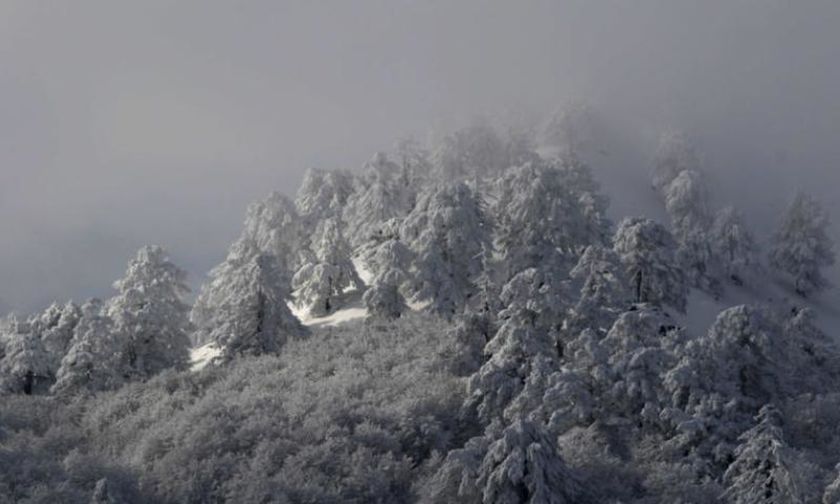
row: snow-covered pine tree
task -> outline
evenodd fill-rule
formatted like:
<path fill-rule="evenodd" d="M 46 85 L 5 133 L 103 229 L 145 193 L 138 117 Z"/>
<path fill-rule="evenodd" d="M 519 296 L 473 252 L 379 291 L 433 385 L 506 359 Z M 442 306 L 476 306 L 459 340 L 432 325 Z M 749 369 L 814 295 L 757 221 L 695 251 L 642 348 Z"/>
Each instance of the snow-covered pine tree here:
<path fill-rule="evenodd" d="M 636 302 L 671 306 L 684 313 L 686 306 L 687 286 L 684 272 L 678 262 L 676 255 L 677 245 L 672 236 L 663 226 L 649 219 L 639 218 L 625 218 L 620 224 L 614 238 L 614 249 L 624 265 L 626 277 L 630 282 Z"/>
<path fill-rule="evenodd" d="M 667 212 L 671 219 L 673 229 L 678 237 L 684 232 L 699 228 L 707 228 L 710 222 L 709 197 L 702 174 L 697 170 L 686 169 L 680 172 L 664 189 L 664 199 Z"/>
<path fill-rule="evenodd" d="M 54 376 L 57 372 L 62 359 L 67 352 L 73 337 L 75 327 L 81 316 L 81 311 L 79 306 L 71 301 L 62 306 L 55 302 L 43 312 L 33 317 L 29 321 L 33 332 L 39 336 L 50 359 L 50 371 Z"/>
<path fill-rule="evenodd" d="M 570 272 L 570 277 L 574 286 L 578 288 L 580 294 L 576 303 L 570 310 L 564 325 L 564 331 L 570 337 L 575 337 L 583 330 L 589 328 L 605 334 L 620 312 L 628 306 L 632 296 L 618 255 L 611 249 L 597 245 L 591 245 L 585 250 L 577 264 Z"/>
<path fill-rule="evenodd" d="M 341 225 L 337 218 L 326 218 L 319 223 L 312 240 L 313 262 L 305 265 L 296 273 L 291 283 L 296 292 L 296 302 L 310 313 L 319 316 L 328 314 L 339 307 L 341 294 L 348 288 L 360 289 L 363 284 L 356 271 L 352 261 L 352 251 L 341 231 Z"/>
<path fill-rule="evenodd" d="M 584 504 L 596 502 L 595 493 L 585 489 L 578 476 L 565 462 L 557 451 L 556 443 L 540 424 L 518 419 L 505 428 L 495 427 L 490 429 L 482 436 L 470 440 L 464 448 L 450 452 L 434 479 L 429 492 L 429 502 L 456 502 L 494 504 Z"/>
<path fill-rule="evenodd" d="M 664 132 L 660 137 L 658 146 L 654 161 L 653 186 L 656 191 L 663 195 L 672 181 L 678 177 L 680 173 L 686 170 L 697 170 L 700 164 L 697 152 L 686 136 L 681 132 L 673 130 Z"/>
<path fill-rule="evenodd" d="M 494 191 L 499 196 L 492 209 L 497 221 L 497 249 L 502 251 L 506 280 L 524 269 L 535 267 L 563 277 L 577 260 L 577 256 L 589 245 L 607 243 L 609 223 L 604 216 L 608 201 L 600 194 L 587 166 L 574 159 L 559 160 L 534 162 L 510 169 L 498 180 Z"/>
<path fill-rule="evenodd" d="M 475 300 L 477 292 L 475 283 L 482 271 L 481 253 L 490 242 L 491 231 L 478 197 L 466 184 L 459 183 L 424 195 L 402 224 L 400 235 L 414 254 L 414 263 L 412 272 L 416 299 L 430 301 L 429 309 L 448 318 L 471 305 Z"/>
<path fill-rule="evenodd" d="M 95 391 L 115 389 L 124 382 L 125 369 L 123 357 L 127 347 L 127 342 L 122 334 L 116 332 L 112 320 L 107 316 L 105 306 L 99 299 L 91 299 L 82 305 L 80 318 L 75 328 L 74 335 L 68 351 L 61 361 L 55 383 L 50 391 L 57 394 L 68 394 L 77 393 L 84 390 Z"/>
<path fill-rule="evenodd" d="M 832 239 L 827 234 L 828 218 L 821 204 L 809 196 L 800 192 L 795 197 L 782 220 L 773 240 L 770 256 L 771 265 L 777 269 L 792 276 L 797 293 L 804 297 L 829 287 L 827 280 L 823 277 L 821 269 L 833 265 L 835 261 Z"/>
<path fill-rule="evenodd" d="M 404 217 L 410 209 L 414 200 L 416 188 L 406 186 L 402 178 L 403 169 L 380 151 L 365 166 L 362 174 L 355 179 L 355 188 L 345 207 L 343 217 L 348 229 L 352 229 L 353 233 L 348 238 L 354 249 L 373 238 L 380 225 L 390 219 Z"/>
<path fill-rule="evenodd" d="M 261 251 L 254 242 L 246 239 L 237 241 L 231 248 L 225 261 L 210 272 L 210 280 L 204 285 L 192 311 L 191 318 L 197 329 L 197 340 L 201 343 L 213 342 L 221 348 L 225 358 L 232 358 L 238 354 L 257 355 L 265 353 L 276 353 L 288 339 L 304 336 L 307 330 L 292 313 L 286 304 L 290 296 L 287 281 L 288 277 L 277 258 Z"/>
<path fill-rule="evenodd" d="M 107 303 L 109 315 L 113 320 L 115 329 L 126 341 L 124 359 L 128 376 L 146 379 L 167 368 L 185 366 L 189 359 L 190 337 L 191 327 L 188 316 L 190 308 L 184 301 L 190 290 L 186 282 L 186 272 L 171 262 L 166 251 L 160 246 L 147 246 L 139 250 L 135 258 L 130 261 L 124 277 L 113 284 L 119 293 Z"/>
<path fill-rule="evenodd" d="M 726 471 L 723 478 L 727 486 L 724 496 L 728 502 L 736 504 L 796 504 L 805 502 L 800 489 L 799 475 L 795 466 L 795 456 L 785 442 L 782 430 L 782 416 L 773 405 L 764 405 L 756 417 L 757 424 L 739 437 L 741 443 L 735 450 L 735 459 Z"/>
<path fill-rule="evenodd" d="M 28 395 L 46 392 L 54 377 L 50 370 L 50 357 L 38 335 L 31 330 L 29 323 L 12 318 L 8 333 L 5 337 L 4 357 L 0 361 L 0 392 L 20 393 Z"/>
<path fill-rule="evenodd" d="M 283 271 L 292 272 L 307 262 L 309 258 L 307 253 L 309 241 L 303 230 L 303 224 L 294 202 L 287 197 L 275 191 L 263 200 L 252 203 L 248 208 L 244 225 L 240 240 L 246 240 L 256 244 L 257 248 L 264 253 L 274 256 L 280 263 Z"/>
<path fill-rule="evenodd" d="M 752 234 L 746 226 L 739 212 L 730 206 L 717 211 L 709 236 L 713 255 L 725 274 L 737 285 L 742 285 L 744 281 L 758 266 L 757 250 Z"/>
<path fill-rule="evenodd" d="M 341 217 L 342 211 L 353 191 L 353 176 L 348 172 L 341 170 L 323 170 L 310 168 L 306 171 L 302 184 L 298 190 L 295 202 L 299 215 L 306 221 L 311 224 L 330 217 Z"/>
<path fill-rule="evenodd" d="M 411 189 L 409 194 L 410 198 L 408 211 L 412 208 L 416 202 L 416 194 L 422 191 L 429 183 L 432 173 L 432 164 L 429 151 L 414 139 L 409 137 L 398 140 L 395 145 L 394 150 L 394 154 L 402 172 L 401 177 L 403 185 Z"/>
<path fill-rule="evenodd" d="M 389 269 L 378 275 L 364 293 L 363 298 L 363 302 L 367 308 L 368 314 L 376 318 L 385 319 L 390 319 L 399 318 L 408 308 L 406 304 L 405 299 L 400 291 L 400 287 L 405 281 L 405 275 L 404 271 L 397 269 Z"/>

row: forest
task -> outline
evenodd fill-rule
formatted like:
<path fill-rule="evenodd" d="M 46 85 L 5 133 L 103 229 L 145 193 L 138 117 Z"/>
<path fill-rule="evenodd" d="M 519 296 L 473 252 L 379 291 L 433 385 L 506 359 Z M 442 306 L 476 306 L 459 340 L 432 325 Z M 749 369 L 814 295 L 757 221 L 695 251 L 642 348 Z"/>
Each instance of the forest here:
<path fill-rule="evenodd" d="M 804 193 L 794 193 L 772 236 L 757 236 L 737 206 L 717 201 L 700 152 L 686 133 L 664 131 L 650 157 L 650 197 L 667 217 L 609 216 L 610 200 L 592 170 L 599 147 L 591 109 L 568 106 L 531 130 L 478 121 L 431 144 L 404 138 L 357 170 L 310 169 L 296 192 L 283 187 L 249 206 L 241 234 L 194 295 L 184 272 L 160 245 L 139 249 L 109 298 L 57 302 L 40 313 L 7 315 L 0 325 L 0 503 L 535 503 L 840 503 L 840 348 L 821 317 L 835 255 L 827 214 L 820 201 Z"/>

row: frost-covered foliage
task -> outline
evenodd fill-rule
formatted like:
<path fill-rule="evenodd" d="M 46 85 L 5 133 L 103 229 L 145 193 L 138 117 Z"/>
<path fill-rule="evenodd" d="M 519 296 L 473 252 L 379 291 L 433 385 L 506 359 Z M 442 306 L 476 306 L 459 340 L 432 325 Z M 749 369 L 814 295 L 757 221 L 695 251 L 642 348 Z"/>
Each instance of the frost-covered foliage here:
<path fill-rule="evenodd" d="M 28 395 L 45 392 L 49 387 L 53 379 L 50 362 L 50 357 L 38 335 L 33 332 L 29 323 L 15 320 L 10 325 L 8 334 L 4 335 L 5 340 L 2 360 L 0 360 L 0 397 L 6 392 L 21 393 Z"/>
<path fill-rule="evenodd" d="M 735 459 L 724 474 L 724 480 L 728 485 L 725 494 L 726 501 L 738 504 L 793 504 L 805 502 L 801 493 L 795 466 L 795 455 L 786 444 L 783 436 L 781 414 L 771 405 L 765 405 L 756 417 L 757 424 L 739 437 L 741 443 L 734 452 Z"/>
<path fill-rule="evenodd" d="M 339 170 L 329 171 L 317 169 L 307 169 L 302 184 L 298 190 L 295 202 L 298 212 L 304 219 L 311 222 L 330 217 L 341 217 L 342 211 L 353 191 L 353 177 L 351 173 Z"/>
<path fill-rule="evenodd" d="M 834 264 L 835 258 L 832 241 L 827 234 L 828 220 L 824 210 L 820 203 L 803 193 L 799 193 L 788 209 L 775 235 L 770 253 L 771 265 L 792 277 L 796 291 L 803 297 L 824 289 L 828 286 L 827 281 L 822 274 L 821 269 Z"/>
<path fill-rule="evenodd" d="M 114 322 L 114 329 L 125 342 L 124 356 L 125 373 L 130 376 L 145 379 L 167 368 L 184 366 L 187 362 L 190 339 L 189 307 L 184 300 L 190 291 L 186 281 L 186 273 L 170 261 L 165 250 L 158 246 L 149 246 L 141 249 L 130 263 L 124 277 L 113 285 L 119 293 L 108 302 L 108 314 Z"/>
<path fill-rule="evenodd" d="M 744 222 L 739 212 L 731 206 L 722 209 L 716 213 L 712 227 L 709 234 L 712 251 L 724 272 L 735 284 L 739 285 L 743 284 L 745 278 L 750 276 L 758 266 L 757 248 L 752 234 Z"/>
<path fill-rule="evenodd" d="M 445 503 L 456 502 L 483 504 L 582 504 L 598 502 L 592 497 L 595 492 L 587 490 L 557 452 L 554 441 L 539 424 L 521 420 L 517 420 L 507 427 L 490 429 L 484 436 L 471 439 L 463 449 L 452 451 L 427 489 L 428 494 L 423 502 Z"/>
<path fill-rule="evenodd" d="M 363 284 L 356 271 L 351 258 L 352 252 L 341 230 L 340 222 L 334 218 L 328 218 L 320 221 L 312 239 L 312 262 L 305 265 L 296 273 L 292 281 L 292 286 L 297 292 L 295 301 L 313 315 L 327 315 L 339 306 L 338 298 L 346 289 L 359 289 Z"/>
<path fill-rule="evenodd" d="M 491 240 L 491 230 L 479 197 L 466 185 L 462 183 L 424 194 L 402 224 L 400 234 L 415 256 L 412 270 L 416 299 L 431 301 L 430 310 L 445 316 L 451 316 L 469 306 L 476 295 L 476 281 L 482 271 L 481 255 Z"/>
<path fill-rule="evenodd" d="M 403 169 L 383 153 L 377 153 L 365 166 L 361 175 L 355 178 L 354 192 L 349 198 L 343 214 L 348 229 L 354 231 L 347 236 L 352 246 L 357 247 L 374 237 L 379 226 L 390 219 L 403 217 L 411 210 L 418 188 L 408 185 L 403 177 Z"/>
<path fill-rule="evenodd" d="M 404 271 L 397 269 L 389 269 L 378 275 L 365 292 L 363 296 L 363 301 L 368 312 L 369 316 L 391 319 L 400 317 L 408 308 L 406 304 L 405 299 L 400 291 L 400 287 L 405 281 L 405 275 Z"/>
<path fill-rule="evenodd" d="M 308 241 L 303 228 L 303 223 L 292 200 L 278 192 L 272 192 L 268 197 L 252 204 L 248 207 L 243 230 L 240 237 L 240 241 L 248 241 L 252 243 L 262 252 L 276 257 L 281 263 L 281 268 L 288 273 L 293 272 L 307 260 L 307 250 L 306 245 Z"/>
<path fill-rule="evenodd" d="M 220 346 L 228 358 L 238 355 L 257 355 L 265 353 L 276 353 L 288 339 L 301 336 L 307 332 L 286 304 L 290 296 L 286 282 L 288 277 L 276 257 L 261 252 L 253 242 L 245 240 L 234 244 L 224 262 L 211 271 L 209 281 L 202 290 L 194 306 L 191 317 L 197 328 L 197 341 L 205 343 L 212 342 Z"/>
<path fill-rule="evenodd" d="M 579 297 L 567 316 L 565 331 L 575 336 L 581 331 L 588 328 L 598 331 L 606 331 L 613 323 L 618 313 L 627 307 L 632 297 L 619 256 L 613 250 L 593 244 L 585 250 L 577 264 L 570 272 L 570 278 L 579 291 Z"/>
<path fill-rule="evenodd" d="M 546 145 L 558 148 L 563 155 L 579 155 L 585 150 L 592 147 L 595 126 L 594 111 L 589 105 L 578 103 L 570 103 L 560 109 L 551 116 L 543 129 L 543 140 Z"/>
<path fill-rule="evenodd" d="M 606 218 L 607 199 L 601 195 L 588 167 L 575 159 L 570 159 L 536 162 L 509 169 L 498 181 L 494 190 L 498 198 L 491 209 L 497 223 L 497 248 L 503 253 L 508 278 L 525 269 L 534 267 L 562 275 L 575 264 L 578 255 L 589 245 L 606 243 L 610 224 Z"/>
<path fill-rule="evenodd" d="M 626 218 L 620 223 L 614 238 L 614 248 L 625 268 L 625 273 L 630 282 L 636 302 L 669 305 L 680 311 L 685 311 L 687 290 L 685 274 L 677 260 L 677 245 L 671 234 L 661 225 L 649 219 L 635 218 Z"/>
<path fill-rule="evenodd" d="M 52 387 L 52 392 L 58 394 L 71 394 L 86 390 L 95 391 L 115 389 L 124 383 L 130 370 L 126 369 L 124 359 L 129 343 L 127 333 L 114 331 L 113 321 L 106 315 L 104 303 L 97 299 L 91 299 L 81 307 L 81 315 L 77 325 L 68 351 L 61 361 L 55 383 Z"/>
<path fill-rule="evenodd" d="M 671 220 L 672 231 L 648 218 L 625 218 L 612 237 L 606 201 L 582 156 L 593 147 L 583 112 L 556 116 L 546 132 L 554 148 L 534 148 L 530 132 L 511 130 L 506 136 L 483 124 L 455 132 L 433 150 L 412 141 L 399 142 L 391 155 L 377 154 L 361 173 L 309 170 L 295 202 L 277 193 L 250 206 L 243 232 L 201 289 L 188 319 L 186 278 L 159 247 L 144 248 L 131 263 L 112 300 L 52 306 L 29 318 L 0 318 L 0 502 L 135 503 L 151 502 L 610 503 L 836 503 L 840 497 L 840 347 L 816 316 L 826 304 L 799 299 L 804 306 L 790 305 L 786 284 L 762 280 L 755 239 L 734 209 L 713 210 L 695 150 L 679 135 L 664 138 L 657 157 L 655 185 Z M 771 263 L 794 277 L 796 289 L 807 295 L 826 285 L 821 270 L 834 262 L 823 209 L 806 197 L 798 197 L 775 240 Z M 306 317 L 306 327 L 291 312 L 292 285 L 300 307 L 327 318 Z M 198 345 L 192 370 L 186 370 L 187 335 Z M 769 303 L 731 306 L 759 296 Z M 736 284 L 723 292 L 720 280 Z"/>

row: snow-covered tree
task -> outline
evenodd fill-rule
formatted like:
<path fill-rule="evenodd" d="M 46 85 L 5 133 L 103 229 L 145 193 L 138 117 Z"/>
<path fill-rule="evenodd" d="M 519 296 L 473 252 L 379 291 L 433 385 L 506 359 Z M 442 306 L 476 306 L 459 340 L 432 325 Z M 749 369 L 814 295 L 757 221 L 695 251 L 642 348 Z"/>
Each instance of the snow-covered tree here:
<path fill-rule="evenodd" d="M 663 226 L 649 219 L 639 218 L 626 218 L 620 224 L 614 238 L 614 249 L 624 265 L 626 277 L 630 282 L 637 302 L 669 305 L 680 311 L 685 311 L 687 291 L 685 275 L 677 260 L 677 245 L 672 236 Z"/>
<path fill-rule="evenodd" d="M 391 219 L 404 217 L 412 207 L 416 189 L 405 184 L 402 178 L 402 168 L 383 153 L 376 153 L 365 166 L 363 172 L 356 180 L 354 192 L 350 197 L 344 210 L 344 220 L 353 232 L 348 238 L 354 248 L 363 244 L 372 238 L 381 224 Z"/>
<path fill-rule="evenodd" d="M 5 337 L 4 357 L 0 361 L 0 392 L 22 393 L 28 395 L 45 392 L 54 378 L 51 372 L 50 358 L 41 340 L 37 334 L 33 333 L 29 324 L 23 321 L 12 321 L 9 333 Z"/>
<path fill-rule="evenodd" d="M 405 281 L 405 274 L 402 270 L 394 269 L 389 269 L 377 276 L 374 280 L 371 286 L 368 287 L 363 296 L 363 301 L 370 315 L 378 318 L 391 319 L 400 317 L 408 308 L 404 298 L 400 291 L 400 287 Z"/>
<path fill-rule="evenodd" d="M 51 390 L 57 394 L 74 393 L 84 390 L 95 391 L 115 389 L 124 382 L 126 371 L 124 364 L 124 356 L 128 343 L 122 334 L 116 332 L 112 320 L 107 316 L 104 304 L 99 299 L 91 299 L 82 305 L 80 318 L 76 326 L 72 342 L 68 351 L 61 361 L 56 381 Z"/>
<path fill-rule="evenodd" d="M 460 183 L 424 195 L 402 224 L 400 235 L 414 254 L 413 280 L 415 284 L 417 300 L 431 300 L 430 310 L 449 317 L 473 303 L 477 292 L 475 283 L 481 272 L 482 265 L 481 258 L 482 252 L 489 245 L 491 231 L 478 197 L 467 185 Z"/>
<path fill-rule="evenodd" d="M 679 237 L 682 233 L 699 228 L 707 228 L 710 223 L 710 215 L 708 195 L 702 175 L 699 171 L 687 169 L 680 172 L 665 188 L 664 197 L 666 209 L 670 217 L 675 234 Z"/>
<path fill-rule="evenodd" d="M 131 260 L 123 278 L 113 284 L 119 293 L 109 301 L 108 312 L 114 323 L 115 330 L 125 338 L 126 346 L 124 356 L 127 374 L 144 379 L 171 367 L 183 367 L 189 361 L 190 335 L 191 327 L 188 316 L 190 308 L 184 301 L 190 290 L 186 282 L 186 272 L 172 263 L 164 249 L 158 246 L 148 246 L 139 250 L 135 258 Z"/>
<path fill-rule="evenodd" d="M 828 218 L 821 204 L 814 199 L 802 193 L 798 193 L 786 213 L 775 235 L 770 253 L 770 261 L 772 266 L 792 276 L 797 293 L 806 296 L 824 289 L 828 286 L 827 280 L 823 277 L 821 269 L 833 265 L 835 261 L 833 243 L 827 233 Z"/>
<path fill-rule="evenodd" d="M 305 265 L 295 274 L 291 285 L 297 292 L 297 303 L 306 308 L 312 315 L 323 315 L 333 312 L 339 305 L 340 295 L 348 288 L 361 288 L 363 284 L 356 271 L 351 258 L 352 252 L 341 231 L 340 222 L 334 218 L 328 218 L 320 222 L 312 240 L 313 262 Z"/>
<path fill-rule="evenodd" d="M 210 272 L 210 280 L 203 288 L 194 306 L 191 317 L 198 330 L 197 339 L 201 343 L 212 342 L 221 347 L 226 358 L 231 358 L 238 354 L 254 355 L 277 352 L 289 338 L 301 337 L 306 334 L 306 330 L 292 313 L 286 303 L 290 296 L 287 281 L 288 275 L 283 271 L 281 262 L 275 257 L 263 252 L 250 240 L 240 240 L 232 246 L 225 261 Z"/>
<path fill-rule="evenodd" d="M 264 253 L 274 256 L 281 264 L 283 271 L 292 272 L 309 260 L 307 253 L 308 238 L 305 234 L 302 220 L 293 201 L 287 197 L 275 191 L 263 200 L 252 203 L 248 208 L 244 226 L 240 239 L 252 242 Z"/>
<path fill-rule="evenodd" d="M 399 237 L 399 228 L 383 235 L 384 239 L 380 242 L 372 245 L 369 251 L 365 254 L 364 263 L 368 271 L 374 278 L 379 275 L 389 270 L 394 269 L 400 270 L 406 273 L 410 270 L 414 257 L 413 253 Z"/>
<path fill-rule="evenodd" d="M 612 324 L 619 313 L 627 307 L 632 296 L 618 255 L 611 249 L 596 245 L 591 245 L 585 250 L 577 264 L 569 273 L 574 286 L 578 288 L 580 294 L 577 301 L 570 311 L 565 323 L 565 331 L 571 336 L 576 336 L 580 331 L 589 328 L 605 333 Z"/>
<path fill-rule="evenodd" d="M 660 136 L 658 148 L 654 160 L 653 187 L 660 193 L 664 195 L 666 188 L 685 170 L 697 170 L 700 164 L 697 152 L 686 136 L 678 131 L 667 131 Z"/>
<path fill-rule="evenodd" d="M 756 417 L 757 424 L 739 437 L 741 443 L 735 450 L 735 459 L 726 471 L 723 478 L 727 486 L 724 496 L 728 502 L 739 504 L 793 504 L 806 502 L 801 492 L 799 478 L 795 464 L 795 455 L 785 442 L 782 430 L 782 416 L 773 405 L 765 405 Z"/>
<path fill-rule="evenodd" d="M 397 141 L 394 148 L 394 152 L 397 162 L 400 166 L 402 171 L 401 175 L 402 183 L 407 187 L 412 188 L 410 195 L 413 201 L 409 201 L 409 207 L 412 208 L 416 202 L 412 198 L 428 184 L 431 177 L 433 168 L 430 153 L 420 144 L 414 138 L 404 138 Z"/>
<path fill-rule="evenodd" d="M 741 285 L 750 274 L 758 265 L 757 249 L 752 234 L 744 223 L 739 212 L 730 206 L 717 211 L 709 236 L 711 248 L 715 258 L 723 271 L 735 284 Z"/>
<path fill-rule="evenodd" d="M 578 255 L 589 245 L 606 243 L 609 225 L 605 215 L 607 201 L 600 193 L 588 167 L 573 158 L 548 162 L 526 163 L 525 165 L 507 170 L 497 183 L 495 191 L 498 196 L 492 211 L 496 215 L 498 250 L 502 251 L 508 279 L 520 271 L 533 266 L 562 276 L 575 264 Z"/>
<path fill-rule="evenodd" d="M 79 306 L 71 301 L 63 305 L 54 303 L 43 312 L 33 317 L 29 321 L 33 333 L 37 334 L 42 341 L 44 348 L 50 357 L 50 370 L 53 375 L 57 373 L 61 360 L 68 351 L 74 333 L 75 327 L 81 316 L 81 311 Z"/>
<path fill-rule="evenodd" d="M 310 168 L 306 171 L 302 184 L 298 190 L 295 202 L 299 214 L 311 224 L 325 218 L 332 217 L 340 217 L 343 209 L 351 195 L 353 191 L 353 178 L 350 173 L 340 170 L 323 170 Z"/>
<path fill-rule="evenodd" d="M 494 504 L 584 504 L 597 501 L 593 496 L 597 493 L 586 490 L 579 478 L 557 452 L 556 443 L 539 424 L 520 419 L 515 421 L 507 427 L 493 429 L 481 437 L 470 440 L 464 448 L 450 452 L 437 475 L 430 493 L 431 502 L 456 502 Z"/>

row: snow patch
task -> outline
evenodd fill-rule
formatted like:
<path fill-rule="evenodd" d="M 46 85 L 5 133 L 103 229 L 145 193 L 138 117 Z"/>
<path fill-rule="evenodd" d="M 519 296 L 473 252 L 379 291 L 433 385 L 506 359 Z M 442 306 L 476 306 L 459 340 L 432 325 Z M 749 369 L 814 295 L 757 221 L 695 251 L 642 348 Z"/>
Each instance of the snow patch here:
<path fill-rule="evenodd" d="M 193 371 L 198 371 L 204 368 L 210 362 L 221 354 L 221 349 L 213 343 L 210 343 L 205 345 L 190 349 L 190 369 Z"/>

